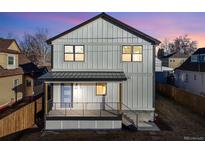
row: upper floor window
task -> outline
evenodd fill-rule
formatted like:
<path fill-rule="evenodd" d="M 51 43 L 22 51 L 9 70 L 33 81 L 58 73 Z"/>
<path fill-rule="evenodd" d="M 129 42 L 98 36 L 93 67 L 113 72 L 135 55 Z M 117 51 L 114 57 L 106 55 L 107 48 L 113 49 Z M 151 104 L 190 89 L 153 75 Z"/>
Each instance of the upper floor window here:
<path fill-rule="evenodd" d="M 84 61 L 84 46 L 80 45 L 65 45 L 64 48 L 64 60 L 67 61 Z"/>
<path fill-rule="evenodd" d="M 14 65 L 14 56 L 8 56 L 8 65 Z"/>
<path fill-rule="evenodd" d="M 201 54 L 203 55 L 200 55 L 200 61 L 201 63 L 205 63 L 205 54 Z"/>
<path fill-rule="evenodd" d="M 142 60 L 142 46 L 136 45 L 130 46 L 132 45 L 127 45 L 129 46 L 123 46 L 122 57 L 122 61 L 127 62 L 132 62 L 130 61 L 137 62 L 141 62 Z"/>
<path fill-rule="evenodd" d="M 198 55 L 192 55 L 191 58 L 191 62 L 198 62 Z"/>

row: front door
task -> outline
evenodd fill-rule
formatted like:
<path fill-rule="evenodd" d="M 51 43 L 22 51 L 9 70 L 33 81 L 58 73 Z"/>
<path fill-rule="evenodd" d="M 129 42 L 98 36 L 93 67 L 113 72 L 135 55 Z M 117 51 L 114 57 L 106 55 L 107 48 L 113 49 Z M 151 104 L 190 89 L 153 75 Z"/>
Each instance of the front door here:
<path fill-rule="evenodd" d="M 62 109 L 63 108 L 71 108 L 73 107 L 72 98 L 73 92 L 73 88 L 72 84 L 61 84 L 61 105 L 60 103 Z"/>

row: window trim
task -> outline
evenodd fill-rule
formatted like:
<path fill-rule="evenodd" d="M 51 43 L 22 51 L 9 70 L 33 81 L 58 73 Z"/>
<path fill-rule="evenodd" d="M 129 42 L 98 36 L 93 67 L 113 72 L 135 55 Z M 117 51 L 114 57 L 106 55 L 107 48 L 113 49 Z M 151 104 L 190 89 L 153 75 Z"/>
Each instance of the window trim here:
<path fill-rule="evenodd" d="M 7 58 L 7 65 L 10 66 L 15 66 L 15 55 L 8 55 Z M 13 64 L 9 64 L 9 57 L 12 57 L 13 59 Z"/>
<path fill-rule="evenodd" d="M 107 83 L 106 83 L 98 82 L 100 83 L 96 83 L 96 89 L 95 87 L 96 91 L 96 96 L 106 96 L 107 94 Z M 105 94 L 98 94 L 97 91 L 97 87 L 99 84 L 104 85 L 105 85 Z"/>
<path fill-rule="evenodd" d="M 138 63 L 143 62 L 143 45 L 137 45 L 133 44 L 131 45 L 122 45 L 121 56 L 121 62 L 137 62 Z M 123 57 L 122 59 L 124 53 L 123 52 L 123 47 L 126 46 L 131 46 L 131 61 L 123 61 Z M 141 46 L 142 50 L 142 53 L 141 54 L 137 53 L 133 53 L 133 47 L 135 46 Z M 133 55 L 139 55 L 137 54 L 142 55 L 142 61 L 133 61 Z"/>
<path fill-rule="evenodd" d="M 78 44 L 80 45 L 75 45 L 65 44 L 64 47 L 64 62 L 85 62 L 85 49 L 85 45 L 82 45 Z M 83 55 L 83 60 L 81 61 L 76 61 L 75 58 L 75 53 L 76 55 L 75 50 L 75 46 L 83 46 L 83 53 L 76 53 L 79 54 L 83 54 L 84 56 Z M 65 50 L 65 46 L 73 46 L 73 53 L 66 53 L 69 54 L 73 54 L 73 60 L 71 61 L 65 60 L 65 53 L 66 55 Z"/>

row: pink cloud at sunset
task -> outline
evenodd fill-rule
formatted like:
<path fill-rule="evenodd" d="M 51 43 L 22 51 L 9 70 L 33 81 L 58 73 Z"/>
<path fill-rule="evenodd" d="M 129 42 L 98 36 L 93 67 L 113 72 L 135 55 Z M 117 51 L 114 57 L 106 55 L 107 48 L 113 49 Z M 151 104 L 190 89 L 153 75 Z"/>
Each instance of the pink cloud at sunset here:
<path fill-rule="evenodd" d="M 193 40 L 198 41 L 198 47 L 205 47 L 205 13 L 142 13 L 138 12 L 134 13 L 120 12 L 116 12 L 108 13 L 108 14 L 143 32 L 156 38 L 162 41 L 166 38 L 171 41 L 178 36 L 187 35 Z M 85 21 L 90 18 L 100 13 L 82 13 L 69 12 L 67 13 L 0 13 L 0 30 L 1 28 L 0 36 L 5 36 L 10 32 L 16 34 L 20 39 L 25 32 L 33 32 L 36 28 L 40 27 L 47 28 L 49 32 L 50 37 L 60 33 Z"/>

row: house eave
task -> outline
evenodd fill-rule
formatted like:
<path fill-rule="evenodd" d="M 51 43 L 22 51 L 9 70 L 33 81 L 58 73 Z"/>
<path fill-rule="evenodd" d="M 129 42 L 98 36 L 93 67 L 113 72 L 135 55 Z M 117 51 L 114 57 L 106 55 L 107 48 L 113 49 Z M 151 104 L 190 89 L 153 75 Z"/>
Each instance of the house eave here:
<path fill-rule="evenodd" d="M 104 13 L 102 13 L 98 15 L 78 25 L 72 28 L 57 35 L 51 38 L 46 41 L 48 44 L 52 44 L 52 41 L 56 40 L 56 39 L 69 33 L 89 23 L 99 18 L 101 18 L 121 28 L 133 34 L 134 35 L 135 35 L 144 39 L 149 42 L 153 45 L 159 45 L 161 42 L 158 40 L 138 30 L 118 20 Z"/>

